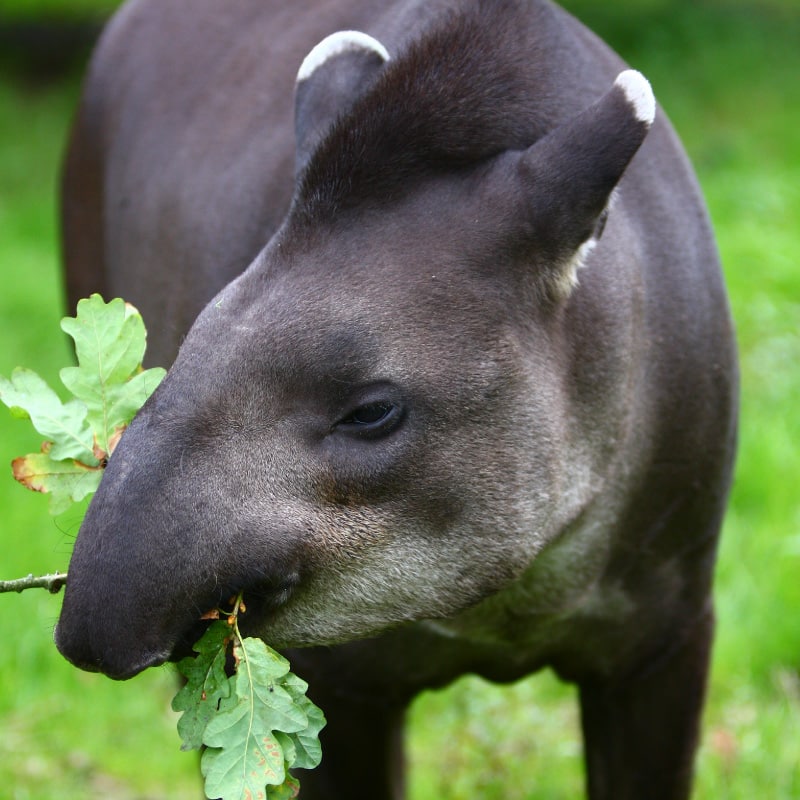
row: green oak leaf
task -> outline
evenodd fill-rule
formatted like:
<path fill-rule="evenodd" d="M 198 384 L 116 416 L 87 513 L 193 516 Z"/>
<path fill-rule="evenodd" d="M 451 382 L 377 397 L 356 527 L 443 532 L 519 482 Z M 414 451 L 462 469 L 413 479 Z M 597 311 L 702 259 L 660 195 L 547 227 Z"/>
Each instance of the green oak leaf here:
<path fill-rule="evenodd" d="M 290 765 L 294 765 L 296 757 L 296 749 L 292 735 L 279 731 L 274 731 L 273 734 L 282 751 L 285 764 L 288 770 Z"/>
<path fill-rule="evenodd" d="M 78 302 L 76 317 L 63 319 L 60 327 L 74 339 L 78 366 L 63 368 L 60 373 L 61 380 L 71 393 L 86 405 L 88 412 L 87 419 L 94 433 L 98 447 L 105 453 L 111 453 L 116 434 L 127 425 L 164 376 L 165 371 L 161 369 L 141 370 L 146 344 L 146 330 L 140 314 L 134 307 L 117 298 L 105 303 L 98 293 Z"/>
<path fill-rule="evenodd" d="M 167 372 L 161 368 L 152 368 L 142 371 L 132 377 L 123 384 L 107 387 L 108 409 L 109 438 L 113 438 L 113 433 L 121 428 L 126 427 L 162 380 Z"/>
<path fill-rule="evenodd" d="M 325 718 L 322 711 L 308 699 L 304 697 L 301 701 L 296 701 L 298 708 L 306 715 L 308 722 L 306 728 L 295 733 L 287 734 L 294 744 L 295 754 L 291 764 L 294 768 L 313 769 L 320 764 L 322 757 L 322 751 L 319 739 L 319 734 L 326 724 Z"/>
<path fill-rule="evenodd" d="M 266 786 L 266 800 L 293 800 L 299 796 L 300 784 L 298 780 L 291 775 L 287 775 L 284 783 L 277 786 L 270 785 Z"/>
<path fill-rule="evenodd" d="M 117 297 L 106 303 L 98 293 L 78 301 L 76 317 L 63 318 L 61 328 L 73 338 L 79 364 L 93 372 L 104 383 L 121 383 L 137 370 L 143 359 L 146 346 L 146 331 L 141 317 L 134 307 Z"/>
<path fill-rule="evenodd" d="M 309 684 L 290 672 L 281 682 L 282 687 L 288 692 L 296 706 L 306 715 L 307 725 L 303 730 L 287 734 L 295 747 L 295 755 L 291 760 L 292 766 L 297 768 L 312 769 L 320 764 L 322 756 L 322 752 L 319 740 L 319 734 L 327 722 L 322 712 L 305 694 Z"/>
<path fill-rule="evenodd" d="M 146 345 L 146 332 L 141 317 L 134 307 L 116 299 L 107 304 L 96 294 L 78 303 L 77 317 L 62 319 L 62 328 L 73 337 L 79 366 L 62 368 L 60 375 L 72 397 L 65 403 L 36 372 L 22 368 L 15 369 L 10 380 L 0 375 L 0 398 L 10 409 L 13 417 L 29 419 L 37 431 L 46 439 L 41 452 L 16 459 L 13 463 L 14 477 L 29 489 L 50 494 L 50 511 L 55 515 L 97 490 L 105 463 L 123 431 L 164 376 L 163 369 L 142 370 L 141 364 Z"/>
<path fill-rule="evenodd" d="M 76 459 L 90 466 L 97 466 L 98 462 L 93 453 L 93 433 L 87 418 L 88 411 L 84 404 L 76 400 L 63 403 L 53 389 L 36 372 L 19 367 L 12 372 L 11 381 L 0 375 L 0 399 L 11 409 L 14 416 L 21 417 L 20 409 L 27 415 L 36 430 L 53 444 L 49 454 L 53 460 Z"/>
<path fill-rule="evenodd" d="M 202 740 L 207 747 L 201 761 L 207 796 L 227 800 L 239 800 L 244 797 L 266 798 L 266 785 L 282 785 L 286 779 L 288 766 L 276 732 L 298 733 L 308 726 L 307 715 L 294 701 L 291 695 L 277 682 L 289 672 L 289 663 L 259 639 L 247 638 L 235 644 L 234 651 L 238 661 L 237 673 L 231 679 L 235 693 L 222 703 L 218 712 L 208 724 Z"/>
<path fill-rule="evenodd" d="M 224 621 L 217 621 L 211 625 L 193 647 L 199 655 L 182 659 L 177 665 L 179 671 L 188 680 L 171 702 L 173 710 L 183 712 L 177 726 L 179 735 L 183 741 L 182 750 L 198 749 L 202 748 L 202 735 L 208 723 L 216 713 L 220 702 L 230 695 L 231 689 L 225 669 L 227 646 L 232 636 L 231 627 Z"/>
<path fill-rule="evenodd" d="M 284 757 L 280 745 L 267 726 L 263 726 L 252 704 L 243 698 L 236 698 L 233 703 L 225 702 L 206 728 L 204 742 L 208 745 L 201 758 L 201 768 L 205 781 L 205 790 L 207 797 L 223 800 L 240 800 L 245 797 L 264 798 L 266 784 L 280 785 L 286 778 Z"/>

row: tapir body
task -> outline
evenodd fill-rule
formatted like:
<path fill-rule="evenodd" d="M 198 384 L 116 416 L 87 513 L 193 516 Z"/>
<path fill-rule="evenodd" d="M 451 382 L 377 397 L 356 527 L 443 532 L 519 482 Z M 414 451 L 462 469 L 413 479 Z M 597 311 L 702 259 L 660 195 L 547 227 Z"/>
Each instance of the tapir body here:
<path fill-rule="evenodd" d="M 711 582 L 718 531 L 729 485 L 735 438 L 736 368 L 732 331 L 712 233 L 693 173 L 647 82 L 569 15 L 544 0 L 353 0 L 283 3 L 272 0 L 140 0 L 126 4 L 106 29 L 92 62 L 66 162 L 63 208 L 65 253 L 70 301 L 96 290 L 137 304 L 149 328 L 149 359 L 172 369 L 121 439 L 77 538 L 55 642 L 74 664 L 122 679 L 185 652 L 202 629 L 200 615 L 242 589 L 247 603 L 243 629 L 285 649 L 327 717 L 321 767 L 302 777 L 301 798 L 402 798 L 402 714 L 414 694 L 469 672 L 509 682 L 547 665 L 579 686 L 590 798 L 681 800 L 688 797 L 713 624 Z"/>

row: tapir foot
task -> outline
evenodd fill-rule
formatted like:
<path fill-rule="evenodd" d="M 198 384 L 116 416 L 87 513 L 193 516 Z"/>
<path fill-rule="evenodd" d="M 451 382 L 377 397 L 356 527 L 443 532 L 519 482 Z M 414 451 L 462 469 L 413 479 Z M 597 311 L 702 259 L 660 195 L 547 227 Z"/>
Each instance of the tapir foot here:
<path fill-rule="evenodd" d="M 697 745 L 713 629 L 713 613 L 709 610 L 697 623 L 660 656 L 624 679 L 585 681 L 580 684 L 581 713 L 586 753 L 588 795 L 591 800 L 688 800 L 691 790 L 694 755 Z"/>

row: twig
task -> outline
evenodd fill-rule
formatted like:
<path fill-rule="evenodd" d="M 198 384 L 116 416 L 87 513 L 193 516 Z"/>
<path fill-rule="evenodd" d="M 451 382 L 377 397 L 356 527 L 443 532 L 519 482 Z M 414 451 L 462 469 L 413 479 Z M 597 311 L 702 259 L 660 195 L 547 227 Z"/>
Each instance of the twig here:
<path fill-rule="evenodd" d="M 24 578 L 6 581 L 0 581 L 0 593 L 13 592 L 21 593 L 22 591 L 33 588 L 44 588 L 53 594 L 58 593 L 62 587 L 66 584 L 67 578 L 67 573 L 60 573 L 55 573 L 37 577 L 31 574 Z"/>

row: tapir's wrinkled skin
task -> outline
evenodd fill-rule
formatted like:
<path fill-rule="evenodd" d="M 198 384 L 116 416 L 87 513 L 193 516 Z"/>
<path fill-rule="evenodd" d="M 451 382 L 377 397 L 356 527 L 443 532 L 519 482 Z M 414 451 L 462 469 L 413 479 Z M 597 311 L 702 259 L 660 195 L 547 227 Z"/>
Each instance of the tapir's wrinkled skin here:
<path fill-rule="evenodd" d="M 302 799 L 395 800 L 403 796 L 401 728 L 404 709 L 414 694 L 468 672 L 510 681 L 546 665 L 579 685 L 591 800 L 686 800 L 712 633 L 711 574 L 735 445 L 736 369 L 732 332 L 712 234 L 692 171 L 646 82 L 568 14 L 542 0 L 350 0 L 284 3 L 277 0 L 141 0 L 127 4 L 108 27 L 92 62 L 65 169 L 64 238 L 71 300 L 98 290 L 136 303 L 150 329 L 150 360 L 173 368 L 120 441 L 76 541 L 56 642 L 67 659 L 121 679 L 186 652 L 201 630 L 200 615 L 242 589 L 248 604 L 242 627 L 285 649 L 328 717 L 322 767 L 303 777 Z"/>

